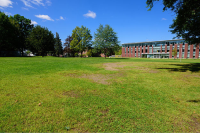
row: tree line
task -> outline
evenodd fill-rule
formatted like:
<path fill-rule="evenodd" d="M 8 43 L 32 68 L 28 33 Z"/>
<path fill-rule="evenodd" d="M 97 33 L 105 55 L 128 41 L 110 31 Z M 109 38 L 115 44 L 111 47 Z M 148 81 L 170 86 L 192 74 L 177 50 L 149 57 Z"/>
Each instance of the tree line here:
<path fill-rule="evenodd" d="M 62 44 L 60 39 L 58 33 L 56 33 L 56 37 L 54 39 L 54 34 L 46 28 L 44 27 L 38 26 L 40 25 L 35 26 L 31 24 L 31 20 L 26 18 L 25 17 L 18 14 L 8 17 L 9 16 L 2 12 L 0 12 L 0 51 L 20 51 L 21 56 L 24 56 L 24 52 L 25 50 L 29 50 L 33 52 L 33 53 L 37 53 L 43 56 L 48 52 L 54 53 L 55 55 L 59 55 L 59 53 L 62 53 Z"/>
<path fill-rule="evenodd" d="M 20 51 L 22 57 L 24 54 L 24 50 L 28 50 L 39 55 L 45 56 L 48 53 L 58 56 L 64 53 L 70 54 L 70 56 L 75 56 L 75 54 L 80 53 L 82 58 L 83 51 L 88 50 L 88 55 L 92 56 L 92 53 L 98 53 L 96 52 L 104 53 L 104 55 L 107 55 L 114 51 L 118 52 L 120 49 L 117 33 L 108 25 L 100 25 L 95 34 L 94 35 L 94 39 L 92 42 L 92 36 L 90 30 L 86 27 L 83 26 L 79 27 L 78 26 L 73 30 L 71 35 L 67 37 L 64 44 L 64 48 L 62 47 L 62 43 L 58 33 L 56 31 L 56 35 L 54 38 L 54 34 L 45 27 L 38 26 L 40 25 L 35 26 L 31 24 L 31 20 L 24 17 L 18 14 L 9 17 L 9 16 L 2 12 L 0 12 L 0 51 Z"/>

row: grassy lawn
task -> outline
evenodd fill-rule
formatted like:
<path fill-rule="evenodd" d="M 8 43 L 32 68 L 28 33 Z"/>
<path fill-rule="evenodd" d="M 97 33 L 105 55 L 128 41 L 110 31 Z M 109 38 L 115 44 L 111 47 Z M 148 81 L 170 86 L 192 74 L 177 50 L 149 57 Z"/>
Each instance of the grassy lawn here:
<path fill-rule="evenodd" d="M 31 57 L 17 58 L 0 58 L 0 132 L 45 132 L 49 131 L 54 132 L 148 132 L 163 132 L 167 131 L 176 132 L 193 132 L 200 131 L 200 60 L 187 59 L 183 60 L 163 59 L 133 59 L 123 58 L 125 59 L 115 58 L 108 59 L 100 58 L 81 58 Z"/>

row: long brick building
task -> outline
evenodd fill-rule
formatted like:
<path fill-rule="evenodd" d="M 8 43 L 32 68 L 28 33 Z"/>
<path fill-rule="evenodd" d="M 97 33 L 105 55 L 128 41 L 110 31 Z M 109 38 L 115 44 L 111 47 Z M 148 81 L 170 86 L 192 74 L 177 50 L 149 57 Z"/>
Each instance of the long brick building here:
<path fill-rule="evenodd" d="M 122 44 L 122 57 L 130 57 L 135 58 L 133 57 L 139 58 L 200 58 L 199 44 L 195 44 L 187 45 L 189 44 L 184 41 L 186 40 L 181 39 L 178 39 L 174 40 L 168 40 L 158 41 L 144 42 L 130 43 L 126 43 Z M 172 51 L 174 49 L 178 50 L 177 51 L 177 55 L 174 57 Z"/>

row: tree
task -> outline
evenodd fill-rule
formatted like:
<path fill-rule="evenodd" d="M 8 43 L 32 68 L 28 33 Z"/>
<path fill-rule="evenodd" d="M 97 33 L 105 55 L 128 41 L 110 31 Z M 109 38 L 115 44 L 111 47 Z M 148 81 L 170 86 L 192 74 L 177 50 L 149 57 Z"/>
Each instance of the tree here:
<path fill-rule="evenodd" d="M 29 49 L 33 52 L 41 53 L 41 54 L 43 57 L 46 52 L 47 54 L 47 51 L 54 51 L 54 47 L 55 41 L 53 33 L 46 28 L 40 27 L 42 26 L 36 25 L 38 26 L 34 27 L 30 34 L 28 38 L 29 42 L 30 42 Z"/>
<path fill-rule="evenodd" d="M 24 17 L 25 16 L 19 16 L 21 15 L 17 14 L 15 15 L 13 16 L 15 17 L 10 16 L 10 18 L 14 20 L 17 25 L 19 25 L 19 29 L 18 40 L 16 43 L 16 44 L 18 48 L 21 52 L 21 53 L 23 57 L 23 52 L 27 47 L 28 49 L 28 43 L 27 39 L 30 34 L 31 30 L 33 29 L 33 25 L 31 24 L 31 20 Z"/>
<path fill-rule="evenodd" d="M 74 57 L 75 51 L 72 49 L 70 49 L 70 44 L 73 39 L 72 36 L 69 35 L 65 40 L 64 47 L 65 45 L 64 50 L 64 52 L 68 54 L 68 56 L 69 56 L 71 52 Z"/>
<path fill-rule="evenodd" d="M 55 52 L 58 57 L 62 52 L 63 50 L 61 40 L 58 33 L 56 32 L 55 45 Z"/>
<path fill-rule="evenodd" d="M 85 54 L 89 57 L 93 56 L 92 55 L 92 49 L 89 49 L 87 53 Z"/>
<path fill-rule="evenodd" d="M 109 49 L 110 48 L 114 50 L 118 48 L 119 48 L 119 43 L 118 39 L 116 31 L 115 33 L 114 31 L 109 25 L 105 25 L 105 28 L 104 26 L 100 24 L 100 25 L 96 32 L 94 36 L 95 37 L 94 41 L 95 40 L 93 44 L 94 44 L 95 49 L 101 50 L 101 52 L 103 52 L 105 56 L 106 59 L 106 55 Z"/>
<path fill-rule="evenodd" d="M 118 48 L 115 52 L 115 55 L 121 55 L 122 53 L 122 46 L 119 46 L 119 50 Z"/>
<path fill-rule="evenodd" d="M 13 51 L 17 49 L 15 48 L 17 48 L 15 44 L 17 41 L 18 32 L 18 28 L 16 24 L 15 26 L 15 21 L 9 18 L 5 13 L 1 12 L 0 13 L 0 50 L 7 51 Z"/>
<path fill-rule="evenodd" d="M 200 25 L 200 1 L 198 0 L 163 0 L 163 2 L 164 6 L 163 11 L 167 10 L 168 8 L 175 12 L 177 16 L 176 17 L 173 21 L 173 24 L 169 27 L 173 30 L 169 30 L 174 34 L 176 34 L 177 39 L 178 38 L 182 37 L 183 38 L 191 44 L 192 43 L 197 43 L 197 45 L 200 41 L 200 31 L 199 33 Z M 148 6 L 150 11 L 153 6 L 153 3 L 156 1 L 160 1 L 158 0 L 147 0 L 147 8 Z"/>
<path fill-rule="evenodd" d="M 91 44 L 92 37 L 90 33 L 90 30 L 87 28 L 83 26 L 81 26 L 81 28 L 77 26 L 73 31 L 72 36 L 73 39 L 70 44 L 70 49 L 76 50 L 80 52 L 81 52 L 81 58 L 82 56 L 82 52 L 86 50 L 89 47 L 91 47 L 92 43 Z"/>
<path fill-rule="evenodd" d="M 175 47 L 172 51 L 172 55 L 174 56 L 174 60 L 176 55 L 177 57 L 177 49 Z"/>

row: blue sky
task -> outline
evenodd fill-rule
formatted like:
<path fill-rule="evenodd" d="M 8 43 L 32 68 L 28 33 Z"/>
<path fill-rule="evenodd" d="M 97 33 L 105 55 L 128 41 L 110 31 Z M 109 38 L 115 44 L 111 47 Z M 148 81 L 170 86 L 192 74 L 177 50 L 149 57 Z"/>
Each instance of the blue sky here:
<path fill-rule="evenodd" d="M 0 10 L 4 12 L 9 15 L 19 14 L 31 20 L 35 24 L 41 25 L 42 27 L 46 27 L 54 33 L 58 32 L 63 43 L 67 37 L 67 36 L 72 34 L 72 30 L 77 26 L 81 27 L 83 25 L 90 29 L 92 36 L 100 24 L 107 24 L 111 26 L 117 34 L 119 40 L 121 44 L 125 43 L 138 42 L 149 41 L 166 40 L 171 39 L 176 36 L 170 33 L 169 25 L 172 24 L 172 20 L 175 18 L 175 14 L 169 10 L 164 12 L 163 11 L 163 6 L 161 1 L 156 3 L 151 11 L 147 11 L 146 4 L 146 0 L 0 0 Z"/>

